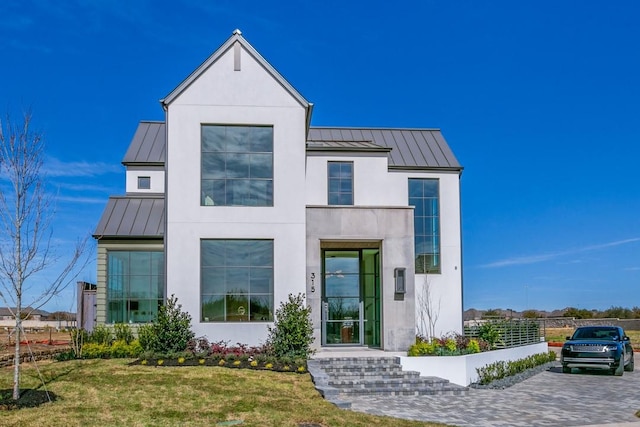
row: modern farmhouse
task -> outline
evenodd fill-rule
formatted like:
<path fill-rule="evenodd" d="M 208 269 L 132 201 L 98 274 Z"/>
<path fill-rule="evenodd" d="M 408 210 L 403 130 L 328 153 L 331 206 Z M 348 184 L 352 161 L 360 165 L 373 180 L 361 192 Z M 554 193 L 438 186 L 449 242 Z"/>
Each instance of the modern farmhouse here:
<path fill-rule="evenodd" d="M 151 321 L 166 298 L 174 293 L 183 309 L 192 315 L 195 335 L 256 345 L 265 340 L 276 310 L 289 294 L 305 293 L 314 320 L 315 346 L 367 346 L 392 351 L 404 350 L 414 342 L 416 331 L 424 327 L 425 304 L 430 302 L 436 334 L 462 330 L 462 272 L 460 218 L 460 165 L 438 129 L 339 128 L 310 126 L 313 106 L 262 57 L 236 30 L 230 38 L 160 102 L 166 114 L 163 122 L 140 122 L 123 161 L 126 171 L 126 195 L 111 197 L 93 236 L 98 240 L 97 323 L 127 322 L 134 324 Z"/>

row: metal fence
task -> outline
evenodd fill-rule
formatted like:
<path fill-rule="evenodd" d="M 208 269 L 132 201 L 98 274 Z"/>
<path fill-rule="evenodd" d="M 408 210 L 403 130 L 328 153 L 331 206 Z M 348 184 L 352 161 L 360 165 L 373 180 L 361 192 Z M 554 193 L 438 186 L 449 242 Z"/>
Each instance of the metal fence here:
<path fill-rule="evenodd" d="M 518 319 L 496 318 L 485 319 L 465 322 L 464 335 L 473 338 L 482 338 L 489 330 L 490 332 L 497 331 L 498 337 L 495 343 L 495 348 L 507 348 L 520 346 L 530 344 L 539 343 L 544 335 L 544 331 L 541 331 L 541 324 L 535 319 Z"/>

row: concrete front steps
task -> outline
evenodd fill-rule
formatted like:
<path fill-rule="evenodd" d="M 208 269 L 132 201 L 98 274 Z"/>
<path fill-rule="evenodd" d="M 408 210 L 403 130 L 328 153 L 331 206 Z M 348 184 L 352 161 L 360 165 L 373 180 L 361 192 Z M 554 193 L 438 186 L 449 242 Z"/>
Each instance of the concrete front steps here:
<path fill-rule="evenodd" d="M 330 358 L 313 359 L 308 361 L 308 368 L 316 388 L 325 399 L 343 408 L 350 408 L 349 396 L 381 396 L 450 395 L 458 395 L 465 394 L 468 389 L 451 383 L 447 380 L 436 377 L 420 377 L 418 372 L 412 371 L 403 371 L 398 358 L 394 357 L 338 357 Z"/>

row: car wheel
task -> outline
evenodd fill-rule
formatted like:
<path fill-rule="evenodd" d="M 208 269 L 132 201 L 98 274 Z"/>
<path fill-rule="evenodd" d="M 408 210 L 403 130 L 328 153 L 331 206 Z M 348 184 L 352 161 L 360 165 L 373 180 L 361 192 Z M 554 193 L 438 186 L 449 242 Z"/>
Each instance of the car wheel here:
<path fill-rule="evenodd" d="M 624 372 L 624 362 L 623 355 L 621 355 L 621 359 L 618 367 L 613 369 L 612 368 L 612 373 L 616 376 L 622 376 Z"/>
<path fill-rule="evenodd" d="M 563 366 L 562 368 L 562 372 L 565 374 L 570 374 L 571 372 L 571 368 L 566 366 Z"/>
<path fill-rule="evenodd" d="M 625 368 L 625 370 L 629 372 L 633 372 L 634 370 L 634 358 L 632 353 L 630 360 L 630 361 Z"/>

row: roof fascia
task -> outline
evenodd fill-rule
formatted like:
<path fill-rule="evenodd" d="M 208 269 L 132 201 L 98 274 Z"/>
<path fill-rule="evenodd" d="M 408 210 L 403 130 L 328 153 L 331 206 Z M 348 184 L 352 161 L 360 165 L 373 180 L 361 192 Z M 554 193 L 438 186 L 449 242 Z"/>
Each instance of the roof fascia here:
<path fill-rule="evenodd" d="M 464 169 L 463 167 L 433 167 L 427 166 L 423 167 L 417 166 L 389 166 L 389 171 L 410 172 L 414 171 L 417 172 L 457 172 L 461 174 Z"/>

